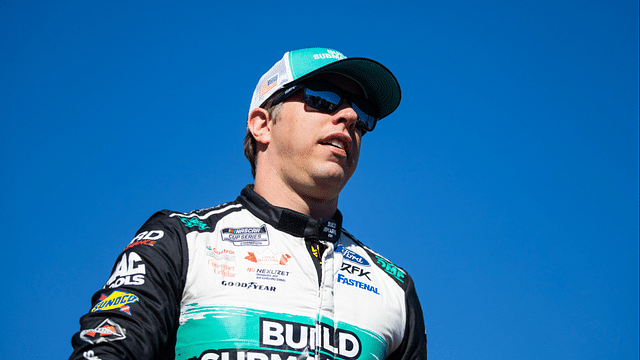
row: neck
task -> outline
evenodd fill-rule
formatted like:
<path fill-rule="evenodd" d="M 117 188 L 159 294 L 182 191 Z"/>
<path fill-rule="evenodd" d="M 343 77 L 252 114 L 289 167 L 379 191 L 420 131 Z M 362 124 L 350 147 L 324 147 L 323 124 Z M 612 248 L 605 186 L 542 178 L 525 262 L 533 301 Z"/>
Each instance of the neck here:
<path fill-rule="evenodd" d="M 309 216 L 314 219 L 327 218 L 331 218 L 337 210 L 338 196 L 328 198 L 328 199 L 311 195 L 318 192 L 308 191 L 302 186 L 295 188 L 276 180 L 262 177 L 256 174 L 254 191 L 261 196 L 272 205 L 289 209 Z"/>

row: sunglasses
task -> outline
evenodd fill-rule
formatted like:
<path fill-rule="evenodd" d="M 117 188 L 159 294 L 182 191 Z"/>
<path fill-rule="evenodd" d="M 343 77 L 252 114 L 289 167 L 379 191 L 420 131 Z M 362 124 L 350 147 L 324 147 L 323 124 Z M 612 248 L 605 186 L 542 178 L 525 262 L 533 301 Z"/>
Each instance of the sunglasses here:
<path fill-rule="evenodd" d="M 315 109 L 328 114 L 332 113 L 338 109 L 344 100 L 347 102 L 357 114 L 356 126 L 368 133 L 374 129 L 378 119 L 377 116 L 378 112 L 376 106 L 366 99 L 347 92 L 331 84 L 322 81 L 315 80 L 297 84 L 287 89 L 272 101 L 272 106 L 274 106 L 290 97 L 298 90 L 303 89 L 303 100 L 305 104 Z"/>

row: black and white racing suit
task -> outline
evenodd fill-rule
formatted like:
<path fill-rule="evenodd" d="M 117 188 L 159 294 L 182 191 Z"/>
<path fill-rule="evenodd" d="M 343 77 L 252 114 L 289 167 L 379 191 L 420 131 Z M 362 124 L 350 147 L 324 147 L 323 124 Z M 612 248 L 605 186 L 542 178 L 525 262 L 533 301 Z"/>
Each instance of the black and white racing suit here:
<path fill-rule="evenodd" d="M 332 219 L 315 220 L 297 212 L 272 206 L 247 186 L 235 201 L 212 208 L 185 213 L 161 211 L 150 218 L 120 255 L 105 286 L 93 296 L 91 310 L 80 319 L 81 330 L 72 337 L 73 359 L 197 359 L 218 360 L 371 359 L 426 359 L 426 337 L 422 312 L 412 280 L 406 272 L 365 246 L 341 228 L 342 218 L 339 210 Z"/>

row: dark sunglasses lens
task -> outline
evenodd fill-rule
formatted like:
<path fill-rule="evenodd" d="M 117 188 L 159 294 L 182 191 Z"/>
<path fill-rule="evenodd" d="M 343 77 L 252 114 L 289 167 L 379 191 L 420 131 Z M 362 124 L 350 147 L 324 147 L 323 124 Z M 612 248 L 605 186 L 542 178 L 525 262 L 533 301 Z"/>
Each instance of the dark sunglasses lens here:
<path fill-rule="evenodd" d="M 337 94 L 331 91 L 322 91 L 314 90 L 307 88 L 305 90 L 304 99 L 306 104 L 316 109 L 327 112 L 333 112 L 339 105 L 341 101 L 341 97 Z"/>
<path fill-rule="evenodd" d="M 335 111 L 340 105 L 343 99 L 339 90 L 333 90 L 330 85 L 319 82 L 311 82 L 305 86 L 304 95 L 304 100 L 306 104 L 318 110 L 329 113 Z M 365 99 L 359 97 L 353 96 L 350 104 L 358 116 L 357 125 L 366 131 L 372 131 L 377 123 L 377 117 L 373 114 L 377 114 L 375 106 Z"/>
<path fill-rule="evenodd" d="M 372 131 L 376 125 L 377 119 L 376 117 L 369 114 L 371 111 L 369 108 L 368 111 L 363 111 L 358 104 L 352 102 L 352 107 L 358 116 L 358 122 L 362 128 L 366 131 Z"/>

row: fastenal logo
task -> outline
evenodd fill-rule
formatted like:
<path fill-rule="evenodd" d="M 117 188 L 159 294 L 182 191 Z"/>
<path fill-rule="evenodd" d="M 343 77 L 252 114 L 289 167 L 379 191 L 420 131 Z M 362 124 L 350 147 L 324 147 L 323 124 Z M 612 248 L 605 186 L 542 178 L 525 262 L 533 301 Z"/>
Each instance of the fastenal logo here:
<path fill-rule="evenodd" d="M 372 293 L 379 295 L 379 293 L 378 288 L 360 281 L 346 277 L 342 274 L 338 274 L 337 281 L 337 283 L 340 283 L 349 286 L 354 287 L 371 292 Z"/>
<path fill-rule="evenodd" d="M 82 330 L 80 334 L 81 339 L 91 344 L 97 344 L 103 342 L 111 341 L 122 340 L 126 338 L 125 334 L 125 330 L 118 324 L 114 321 L 107 318 L 94 329 Z"/>
<path fill-rule="evenodd" d="M 91 312 L 118 309 L 126 314 L 131 315 L 129 304 L 132 304 L 138 301 L 140 299 L 135 295 L 130 293 L 118 291 L 114 291 L 111 295 L 107 296 L 103 294 L 101 294 L 100 302 L 99 302 L 92 308 Z"/>
<path fill-rule="evenodd" d="M 222 229 L 221 232 L 222 240 L 232 242 L 236 246 L 265 246 L 269 245 L 269 239 L 266 226 L 265 224 L 260 227 L 229 228 Z"/>

